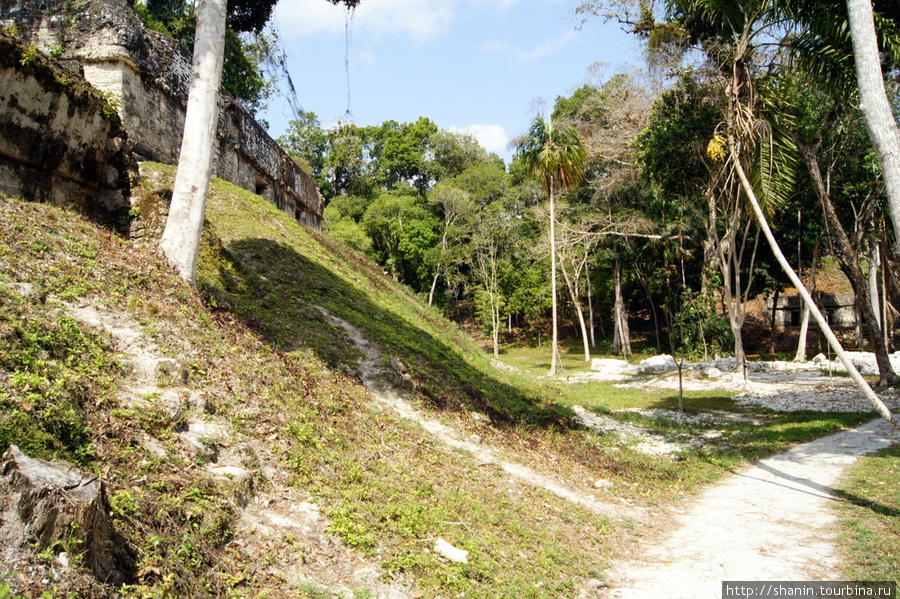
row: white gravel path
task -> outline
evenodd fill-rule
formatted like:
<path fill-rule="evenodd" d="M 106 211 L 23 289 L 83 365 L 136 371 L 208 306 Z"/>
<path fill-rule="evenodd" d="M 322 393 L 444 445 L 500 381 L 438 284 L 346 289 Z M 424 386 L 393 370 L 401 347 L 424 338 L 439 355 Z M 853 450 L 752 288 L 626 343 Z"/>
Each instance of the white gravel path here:
<path fill-rule="evenodd" d="M 828 503 L 837 501 L 832 489 L 844 471 L 860 457 L 900 441 L 900 434 L 880 419 L 854 429 L 809 442 L 734 473 L 690 500 L 690 505 L 675 515 L 675 527 L 658 545 L 646 548 L 639 557 L 612 564 L 606 575 L 606 583 L 578 596 L 596 596 L 596 591 L 608 599 L 639 599 L 658 597 L 669 599 L 721 599 L 722 581 L 810 581 L 841 580 L 836 517 Z M 612 506 L 600 504 L 522 465 L 509 463 L 470 439 L 462 439 L 456 431 L 419 413 L 407 402 L 377 383 L 379 351 L 355 327 L 325 312 L 326 317 L 346 331 L 365 356 L 359 368 L 373 395 L 404 417 L 416 421 L 447 445 L 468 452 L 481 462 L 497 464 L 510 474 L 604 515 Z M 748 402 L 765 405 L 788 393 L 791 399 L 786 409 L 839 409 L 844 406 L 847 380 L 822 382 L 819 372 L 784 376 L 766 370 L 755 374 L 756 384 L 740 381 Z M 619 431 L 606 420 L 576 406 L 576 413 L 590 428 Z M 845 409 L 858 410 L 853 397 Z M 815 398 L 810 402 L 797 400 Z"/>
<path fill-rule="evenodd" d="M 648 550 L 641 562 L 615 563 L 608 574 L 608 598 L 623 599 L 657 597 L 688 599 L 721 598 L 722 581 L 840 580 L 839 559 L 835 547 L 837 536 L 835 515 L 827 503 L 836 500 L 831 489 L 845 469 L 863 455 L 876 451 L 900 440 L 900 435 L 880 419 L 857 428 L 800 445 L 787 452 L 764 460 L 732 475 L 702 493 L 690 508 L 677 516 L 677 527 L 661 544 Z"/>

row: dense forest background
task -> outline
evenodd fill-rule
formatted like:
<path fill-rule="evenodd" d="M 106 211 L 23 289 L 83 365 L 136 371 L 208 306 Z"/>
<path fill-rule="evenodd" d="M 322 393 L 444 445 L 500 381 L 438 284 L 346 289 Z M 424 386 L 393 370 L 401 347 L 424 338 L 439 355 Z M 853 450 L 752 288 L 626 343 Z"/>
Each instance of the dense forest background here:
<path fill-rule="evenodd" d="M 458 320 L 473 317 L 498 352 L 506 342 L 541 343 L 550 337 L 554 271 L 558 274 L 559 320 L 564 336 L 590 351 L 630 355 L 632 335 L 645 351 L 663 351 L 691 357 L 732 354 L 742 361 L 747 343 L 753 352 L 796 351 L 762 332 L 774 328 L 778 296 L 790 294 L 791 284 L 762 237 L 737 171 L 746 173 L 787 260 L 813 290 L 829 269 L 843 272 L 857 312 L 854 342 L 885 351 L 891 347 L 897 283 L 895 240 L 881 168 L 861 115 L 844 2 L 671 0 L 664 2 L 583 2 L 578 10 L 586 18 L 614 19 L 645 42 L 646 68 L 608 75 L 599 66 L 588 83 L 540 110 L 530 131 L 512 144 L 518 149 L 510 164 L 484 150 L 471 135 L 440 128 L 424 115 L 415 122 L 359 126 L 350 119 L 325 128 L 314 113 L 300 110 L 280 142 L 315 180 L 326 200 L 325 227 L 330 235 L 371 256 L 396 279 Z M 229 33 L 224 85 L 251 108 L 263 106 L 280 78 L 277 36 L 271 30 Z M 526 149 L 564 147 L 552 133 L 574 131 L 571 142 L 582 150 L 576 185 L 560 186 Z M 897 109 L 897 2 L 874 2 L 888 96 Z M 189 42 L 193 26 L 185 2 L 156 0 L 141 9 L 147 23 Z M 772 313 L 748 310 L 752 298 L 765 296 Z M 556 206 L 549 211 L 546 200 L 555 194 Z"/>

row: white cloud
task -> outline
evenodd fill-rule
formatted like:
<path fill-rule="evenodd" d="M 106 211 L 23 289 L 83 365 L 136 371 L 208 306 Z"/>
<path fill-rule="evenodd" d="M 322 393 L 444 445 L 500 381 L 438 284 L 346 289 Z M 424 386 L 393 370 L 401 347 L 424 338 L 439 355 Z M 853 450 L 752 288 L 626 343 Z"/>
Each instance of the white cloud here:
<path fill-rule="evenodd" d="M 363 0 L 352 15 L 353 33 L 363 32 L 379 37 L 395 35 L 406 35 L 418 44 L 434 39 L 445 33 L 456 20 L 461 10 L 480 10 L 505 11 L 522 0 L 493 0 L 490 4 L 479 0 Z M 282 35 L 293 37 L 317 33 L 340 34 L 344 33 L 347 10 L 343 5 L 334 5 L 324 0 L 282 0 L 277 4 L 276 12 Z"/>
<path fill-rule="evenodd" d="M 359 52 L 359 58 L 362 63 L 367 66 L 371 65 L 378 61 L 378 56 L 371 52 L 365 51 Z"/>
<path fill-rule="evenodd" d="M 474 124 L 462 128 L 454 127 L 450 127 L 449 130 L 459 131 L 473 135 L 482 147 L 489 152 L 495 152 L 502 155 L 507 151 L 507 147 L 511 139 L 503 127 L 499 125 Z"/>
<path fill-rule="evenodd" d="M 512 52 L 519 58 L 527 61 L 539 59 L 554 53 L 565 47 L 577 37 L 578 32 L 573 29 L 541 42 L 533 47 L 527 48 L 519 44 L 514 45 L 498 40 L 494 40 L 487 42 L 482 45 L 482 50 L 488 52 Z"/>
<path fill-rule="evenodd" d="M 456 18 L 459 6 L 474 0 L 363 0 L 352 16 L 352 34 L 363 32 L 379 37 L 394 35 L 404 35 L 419 43 L 433 39 L 446 32 Z M 281 0 L 277 6 L 278 22 L 283 36 L 292 37 L 317 33 L 343 34 L 347 10 L 343 5 L 334 5 L 323 0 Z"/>
<path fill-rule="evenodd" d="M 555 37 L 540 43 L 532 49 L 528 50 L 524 50 L 521 48 L 517 48 L 517 54 L 522 58 L 528 60 L 534 60 L 552 54 L 568 45 L 576 36 L 577 32 L 573 30 L 569 30 Z"/>
<path fill-rule="evenodd" d="M 343 32 L 346 9 L 321 0 L 282 0 L 276 6 L 276 17 L 281 33 L 288 38 L 324 32 L 335 34 Z"/>

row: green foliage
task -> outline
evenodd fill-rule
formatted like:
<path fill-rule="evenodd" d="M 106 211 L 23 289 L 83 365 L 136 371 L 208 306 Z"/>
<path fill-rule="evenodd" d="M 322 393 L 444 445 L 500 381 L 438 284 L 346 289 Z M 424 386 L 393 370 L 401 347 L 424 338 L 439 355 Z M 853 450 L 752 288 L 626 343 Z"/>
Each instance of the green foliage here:
<path fill-rule="evenodd" d="M 366 233 L 372 240 L 373 249 L 380 262 L 402 282 L 421 289 L 425 286 L 429 272 L 425 257 L 426 252 L 438 242 L 439 222 L 427 209 L 420 196 L 409 192 L 396 191 L 381 194 L 369 205 L 360 221 Z"/>
<path fill-rule="evenodd" d="M 346 244 L 350 247 L 360 252 L 368 254 L 373 250 L 373 243 L 366 231 L 357 221 L 350 217 L 342 215 L 338 207 L 333 204 L 326 207 L 324 214 L 324 228 L 332 238 Z"/>
<path fill-rule="evenodd" d="M 40 50 L 33 44 L 29 44 L 22 53 L 20 61 L 21 65 L 26 67 L 34 63 L 41 54 Z"/>
<path fill-rule="evenodd" d="M 709 178 L 709 173 L 702 161 L 700 152 L 715 136 L 716 127 L 723 117 L 720 100 L 714 91 L 704 86 L 696 78 L 685 75 L 669 90 L 665 91 L 654 103 L 647 126 L 634 141 L 643 170 L 654 185 L 670 198 L 696 202 Z"/>
<path fill-rule="evenodd" d="M 272 84 L 266 76 L 264 68 L 267 60 L 274 59 L 275 50 L 272 41 L 262 31 L 270 18 L 275 2 L 271 0 L 256 1 L 244 0 L 230 0 L 228 8 L 228 28 L 226 32 L 222 86 L 233 96 L 242 101 L 249 110 L 254 113 L 264 107 L 264 101 L 273 93 Z M 189 48 L 193 47 L 196 17 L 193 3 L 182 0 L 150 0 L 145 4 L 136 4 L 135 8 L 146 27 L 169 36 L 186 44 Z"/>
<path fill-rule="evenodd" d="M 426 154 L 431 156 L 425 159 L 429 161 L 429 171 L 434 179 L 438 181 L 449 179 L 458 176 L 468 169 L 481 165 L 491 166 L 501 171 L 505 171 L 502 161 L 495 155 L 490 155 L 482 148 L 473 135 L 449 130 L 441 130 L 428 135 Z"/>
<path fill-rule="evenodd" d="M 602 101 L 602 91 L 593 86 L 587 84 L 579 88 L 569 97 L 558 96 L 555 102 L 552 117 L 554 121 L 567 122 L 577 121 L 590 123 L 595 126 L 603 125 L 609 111 Z"/>
<path fill-rule="evenodd" d="M 494 328 L 497 324 L 494 316 L 504 309 L 506 303 L 503 297 L 497 292 L 491 294 L 487 289 L 477 289 L 475 293 L 475 312 L 476 320 L 481 326 L 483 332 L 488 335 L 493 334 Z"/>
<path fill-rule="evenodd" d="M 493 202 L 501 200 L 510 187 L 509 176 L 500 164 L 480 163 L 471 166 L 463 170 L 456 176 L 447 180 L 447 183 L 468 193 L 473 201 L 483 207 Z"/>
<path fill-rule="evenodd" d="M 101 91 L 99 89 L 97 93 L 101 96 L 103 103 L 103 114 L 106 119 L 110 119 L 117 118 L 121 105 L 121 98 L 114 93 L 109 91 Z"/>
<path fill-rule="evenodd" d="M 264 108 L 264 102 L 272 93 L 272 84 L 265 76 L 262 70 L 262 65 L 267 57 L 256 52 L 260 45 L 246 42 L 235 30 L 227 29 L 225 39 L 225 53 L 222 80 L 222 87 L 235 97 L 244 101 L 245 105 L 253 114 Z"/>
<path fill-rule="evenodd" d="M 534 119 L 528 133 L 519 145 L 516 152 L 527 166 L 529 174 L 536 179 L 549 195 L 566 191 L 576 186 L 583 178 L 587 152 L 579 133 L 574 126 L 554 127 L 552 121 L 547 122 L 541 115 Z"/>
<path fill-rule="evenodd" d="M 422 194 L 430 184 L 431 177 L 425 157 L 425 152 L 430 136 L 438 131 L 437 126 L 427 118 L 421 117 L 414 123 L 398 123 L 394 121 L 387 121 L 370 132 L 372 142 L 371 151 L 374 180 L 384 188 L 389 189 L 402 182 L 408 182 Z"/>
<path fill-rule="evenodd" d="M 71 318 L 60 315 L 49 319 L 28 305 L 28 301 L 0 283 L 0 328 L 5 342 L 0 347 L 0 371 L 7 373 L 0 381 L 0 447 L 17 444 L 23 452 L 48 459 L 62 458 L 83 464 L 92 456 L 92 439 L 87 414 L 88 408 L 105 401 L 111 387 L 115 366 L 102 339 L 86 332 Z"/>
<path fill-rule="evenodd" d="M 682 293 L 679 306 L 674 308 L 674 318 L 670 330 L 674 353 L 689 360 L 707 360 L 711 357 L 717 357 L 729 354 L 734 343 L 733 334 L 727 318 L 717 313 L 713 296 L 703 297 L 686 289 Z"/>

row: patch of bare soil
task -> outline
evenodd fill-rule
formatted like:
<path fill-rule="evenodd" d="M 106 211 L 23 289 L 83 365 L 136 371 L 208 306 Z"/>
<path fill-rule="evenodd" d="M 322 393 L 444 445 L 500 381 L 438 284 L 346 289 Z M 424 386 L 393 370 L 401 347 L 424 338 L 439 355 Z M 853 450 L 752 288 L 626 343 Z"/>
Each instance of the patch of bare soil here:
<path fill-rule="evenodd" d="M 383 364 L 381 349 L 362 335 L 361 331 L 349 323 L 323 310 L 327 319 L 344 330 L 364 356 L 359 366 L 361 378 L 376 399 L 405 419 L 415 422 L 444 445 L 468 454 L 481 464 L 490 464 L 498 467 L 509 475 L 530 485 L 544 489 L 566 500 L 591 510 L 599 515 L 616 519 L 646 520 L 648 512 L 642 508 L 598 501 L 593 495 L 587 495 L 552 477 L 504 456 L 500 450 L 483 444 L 477 436 L 466 435 L 417 409 L 384 381 L 392 375 Z M 402 365 L 392 364 L 393 376 L 402 379 Z M 477 419 L 479 415 L 472 415 Z"/>
<path fill-rule="evenodd" d="M 339 539 L 328 531 L 330 520 L 320 512 L 313 500 L 288 483 L 289 474 L 279 469 L 279 462 L 263 439 L 258 442 L 241 438 L 233 432 L 229 423 L 206 410 L 204 394 L 186 388 L 160 386 L 161 377 L 178 379 L 179 360 L 163 356 L 159 347 L 144 335 L 139 325 L 127 314 L 86 305 L 68 305 L 67 313 L 82 323 L 109 336 L 128 374 L 119 396 L 121 404 L 138 409 L 148 408 L 161 409 L 186 421 L 179 437 L 180 445 L 211 477 L 232 483 L 243 506 L 239 511 L 229 549 L 241 554 L 246 563 L 255 564 L 261 571 L 253 573 L 259 583 L 266 583 L 271 589 L 325 589 L 331 594 L 352 599 L 356 590 L 365 589 L 378 599 L 408 599 L 414 596 L 407 583 L 389 578 L 377 563 L 342 545 Z M 167 457 L 167 450 L 162 442 L 146 434 L 140 441 L 147 450 L 161 458 Z M 264 482 L 260 485 L 245 464 L 249 454 L 258 466 Z"/>

